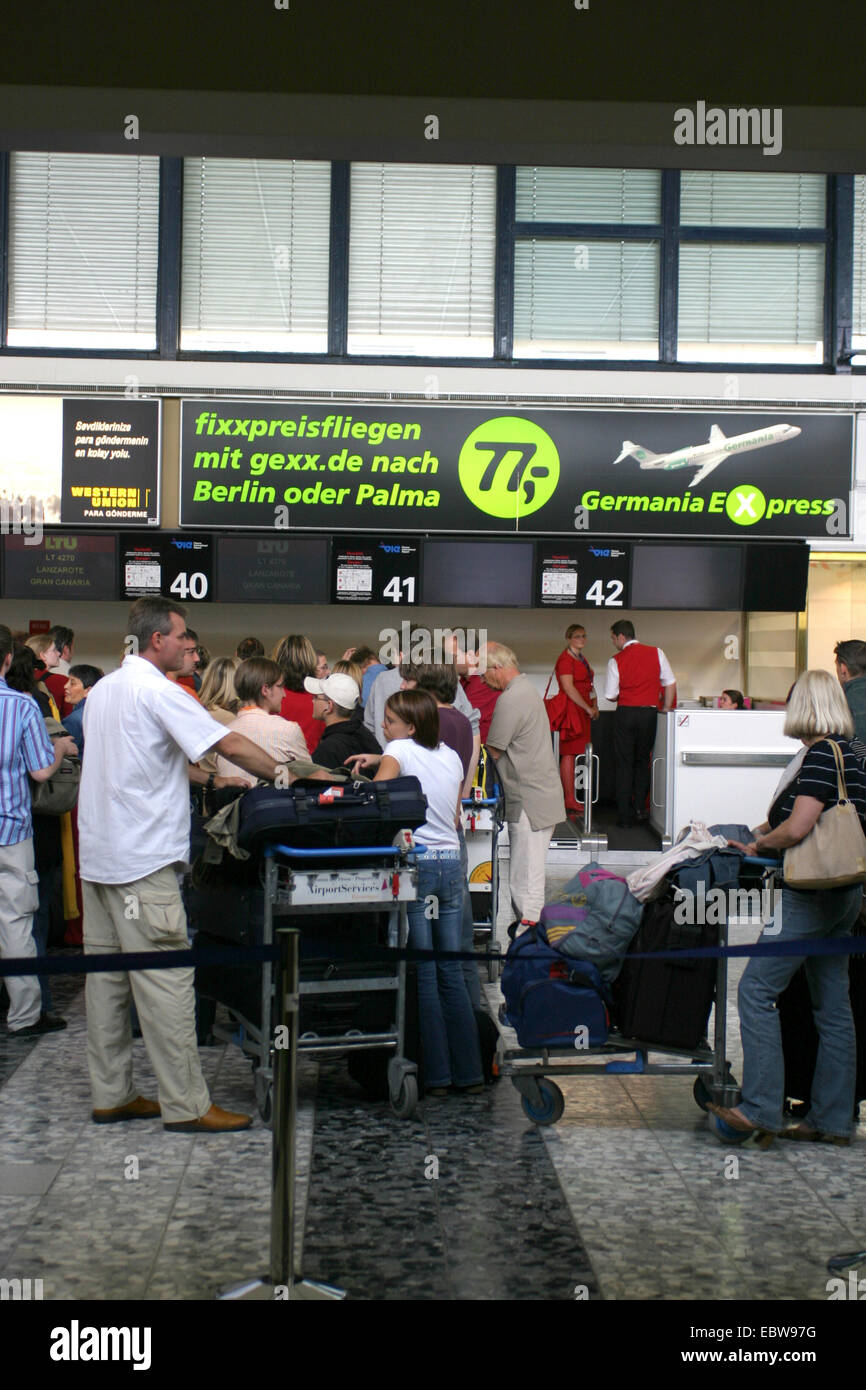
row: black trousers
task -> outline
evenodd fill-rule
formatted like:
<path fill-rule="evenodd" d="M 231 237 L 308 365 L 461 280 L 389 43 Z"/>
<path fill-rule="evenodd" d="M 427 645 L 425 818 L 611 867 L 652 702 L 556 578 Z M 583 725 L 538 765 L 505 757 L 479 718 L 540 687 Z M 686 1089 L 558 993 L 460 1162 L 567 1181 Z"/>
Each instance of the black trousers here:
<path fill-rule="evenodd" d="M 614 740 L 617 818 L 626 821 L 633 819 L 636 814 L 643 816 L 646 811 L 646 802 L 650 787 L 650 761 L 655 740 L 658 711 L 653 707 L 626 707 L 617 707 L 614 722 Z"/>

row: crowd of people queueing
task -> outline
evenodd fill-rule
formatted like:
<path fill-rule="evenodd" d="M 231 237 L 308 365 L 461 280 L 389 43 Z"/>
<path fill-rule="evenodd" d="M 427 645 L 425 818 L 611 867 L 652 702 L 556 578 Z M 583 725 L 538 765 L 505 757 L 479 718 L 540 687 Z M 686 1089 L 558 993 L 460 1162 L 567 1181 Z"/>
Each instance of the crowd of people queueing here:
<path fill-rule="evenodd" d="M 37 880 L 50 909 L 68 823 L 74 886 L 86 953 L 185 948 L 188 939 L 179 883 L 189 852 L 190 788 L 246 787 L 263 780 L 289 784 L 300 775 L 327 779 L 336 769 L 379 779 L 415 774 L 427 799 L 427 818 L 415 837 L 424 848 L 417 901 L 409 907 L 411 945 L 471 951 L 474 928 L 460 803 L 471 787 L 482 746 L 497 763 L 505 794 L 511 846 L 510 892 L 517 922 L 537 922 L 543 903 L 546 852 L 554 827 L 565 816 L 543 702 L 509 647 L 489 642 L 483 652 L 465 650 L 456 636 L 438 663 L 413 660 L 415 634 L 395 665 L 381 661 L 372 647 L 351 647 L 333 666 L 305 635 L 287 635 L 266 655 L 260 639 L 246 638 L 232 655 L 212 657 L 172 600 L 140 599 L 130 611 L 123 664 L 106 676 L 95 665 L 70 666 L 75 634 L 64 628 L 21 643 L 0 626 L 0 695 L 16 703 L 6 746 L 0 746 L 0 801 L 0 885 L 17 903 L 18 925 L 12 933 L 0 923 L 3 954 L 45 954 L 48 918 L 27 895 Z M 193 971 L 95 973 L 87 976 L 88 1059 L 97 1124 L 158 1117 L 169 1130 L 235 1131 L 251 1121 L 213 1105 L 201 1073 L 196 1046 Z M 418 976 L 421 1041 L 428 1093 L 475 1092 L 483 1083 L 475 1010 L 481 1004 L 477 967 L 468 962 L 423 964 Z M 13 1038 L 64 1028 L 35 976 L 10 979 L 7 1030 Z M 67 756 L 81 757 L 81 786 L 76 811 L 68 817 L 31 817 L 29 783 L 50 779 Z M 138 1096 L 132 1083 L 132 1002 L 157 1077 L 158 1100 Z M 40 819 L 51 820 L 37 853 L 33 854 Z"/>

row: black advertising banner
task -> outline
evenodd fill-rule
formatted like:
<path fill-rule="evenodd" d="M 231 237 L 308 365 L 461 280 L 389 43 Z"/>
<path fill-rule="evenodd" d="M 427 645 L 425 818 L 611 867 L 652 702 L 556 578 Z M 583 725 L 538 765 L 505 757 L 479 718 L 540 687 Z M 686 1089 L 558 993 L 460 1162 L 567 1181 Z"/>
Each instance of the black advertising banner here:
<path fill-rule="evenodd" d="M 88 600 L 112 601 L 118 597 L 116 590 L 116 540 L 113 535 L 65 534 L 46 534 L 39 545 L 29 544 L 26 536 L 10 534 L 4 540 L 5 573 L 4 596 L 11 599 Z"/>
<path fill-rule="evenodd" d="M 414 605 L 419 601 L 420 542 L 393 538 L 356 538 L 338 537 L 334 539 L 332 555 L 332 601 L 337 602 Z"/>
<path fill-rule="evenodd" d="M 193 537 L 167 533 L 144 533 L 123 538 L 121 584 L 123 598 L 130 599 L 163 595 L 176 597 L 181 603 L 213 601 L 213 580 L 212 567 L 213 543 L 210 537 Z"/>
<path fill-rule="evenodd" d="M 597 607 L 626 608 L 631 607 L 628 594 L 630 547 L 627 543 L 619 545 L 606 540 L 595 542 L 538 542 L 535 606 L 548 607 Z"/>
<path fill-rule="evenodd" d="M 504 410 L 445 405 L 365 406 L 287 402 L 186 402 L 182 404 L 180 520 L 183 526 L 372 531 L 552 534 L 844 538 L 851 535 L 850 500 L 854 414 L 763 413 L 554 409 Z"/>
<path fill-rule="evenodd" d="M 219 536 L 218 541 L 218 595 L 220 602 L 327 604 L 330 596 L 329 563 L 330 541 L 327 537 L 313 536 L 295 537 L 273 533 L 262 536 Z"/>
<path fill-rule="evenodd" d="M 62 469 L 60 519 L 62 523 L 159 526 L 159 438 L 160 404 L 157 400 L 85 398 L 63 400 Z"/>

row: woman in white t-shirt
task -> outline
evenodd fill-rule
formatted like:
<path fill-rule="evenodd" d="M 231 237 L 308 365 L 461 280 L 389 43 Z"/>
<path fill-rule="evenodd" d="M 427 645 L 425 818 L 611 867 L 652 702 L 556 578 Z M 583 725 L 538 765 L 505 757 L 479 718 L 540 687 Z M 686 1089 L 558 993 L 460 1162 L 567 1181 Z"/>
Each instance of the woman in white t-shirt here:
<path fill-rule="evenodd" d="M 375 781 L 416 775 L 428 802 L 427 821 L 416 831 L 416 840 L 427 849 L 419 863 L 417 900 L 408 906 L 410 947 L 422 950 L 461 951 L 463 887 L 457 824 L 463 780 L 463 767 L 455 752 L 440 742 L 438 710 L 434 698 L 426 691 L 400 690 L 386 700 L 383 727 L 387 742 L 382 755 L 360 754 L 349 760 L 355 768 L 378 766 Z M 422 962 L 418 967 L 419 1018 L 425 1082 L 428 1095 L 445 1095 L 450 1086 L 473 1093 L 484 1091 L 478 1031 L 460 960 Z"/>

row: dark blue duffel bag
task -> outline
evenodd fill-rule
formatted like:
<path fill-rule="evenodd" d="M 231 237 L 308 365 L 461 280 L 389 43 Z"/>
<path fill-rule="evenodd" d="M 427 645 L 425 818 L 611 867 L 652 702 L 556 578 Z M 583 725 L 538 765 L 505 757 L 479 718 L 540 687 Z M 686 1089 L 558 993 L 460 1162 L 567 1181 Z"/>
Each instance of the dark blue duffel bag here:
<path fill-rule="evenodd" d="M 512 942 L 507 953 L 501 979 L 506 1021 L 516 1030 L 519 1044 L 522 1048 L 567 1047 L 571 1049 L 601 1046 L 607 1041 L 611 998 L 597 968 L 591 963 L 564 957 L 539 938 L 536 927 L 531 927 Z"/>
<path fill-rule="evenodd" d="M 332 785 L 323 781 L 309 781 L 281 789 L 271 786 L 255 787 L 241 798 L 238 844 L 251 851 L 269 843 L 281 843 L 300 848 L 349 848 L 389 845 L 400 830 L 417 828 L 426 821 L 427 803 L 417 777 L 402 776 L 379 782 L 349 782 Z"/>

